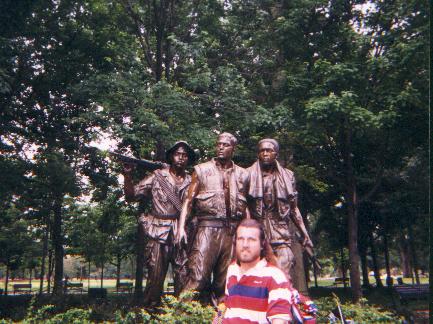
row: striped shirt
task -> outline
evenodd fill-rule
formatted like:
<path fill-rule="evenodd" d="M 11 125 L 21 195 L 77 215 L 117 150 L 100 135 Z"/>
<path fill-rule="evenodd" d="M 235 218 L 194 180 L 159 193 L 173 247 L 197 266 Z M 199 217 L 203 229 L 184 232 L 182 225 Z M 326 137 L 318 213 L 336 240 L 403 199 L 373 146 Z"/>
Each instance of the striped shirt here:
<path fill-rule="evenodd" d="M 257 264 L 242 275 L 239 265 L 235 262 L 229 266 L 227 275 L 225 305 L 227 309 L 225 313 L 223 323 L 228 324 L 234 323 L 239 324 L 268 323 L 275 319 L 292 320 L 291 312 L 292 296 L 291 290 L 292 286 L 284 273 L 278 268 L 269 264 L 265 259 L 261 259 Z"/>

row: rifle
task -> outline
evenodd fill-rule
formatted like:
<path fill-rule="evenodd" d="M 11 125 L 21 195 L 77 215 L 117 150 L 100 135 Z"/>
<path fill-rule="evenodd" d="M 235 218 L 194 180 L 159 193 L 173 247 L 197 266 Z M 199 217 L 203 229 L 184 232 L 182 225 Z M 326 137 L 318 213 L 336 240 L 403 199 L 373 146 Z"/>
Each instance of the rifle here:
<path fill-rule="evenodd" d="M 308 245 L 304 247 L 304 249 L 314 266 L 320 271 L 322 268 L 315 255 L 314 250 Z M 299 243 L 303 244 L 303 239 L 301 235 L 297 232 L 296 231 L 295 235 Z"/>
<path fill-rule="evenodd" d="M 296 205 L 296 203 L 292 203 L 291 205 L 290 218 L 291 218 L 293 223 L 299 232 L 303 233 L 302 229 L 300 226 L 294 219 L 298 215 L 301 219 L 302 217 Z M 313 248 L 310 246 L 307 246 L 303 247 L 305 252 L 306 252 L 316 269 L 321 270 L 321 266 L 316 257 Z M 295 235 L 298 240 L 301 244 L 303 243 L 303 239 L 301 235 L 297 232 L 295 232 Z M 288 221 L 286 218 L 286 222 L 288 223 Z"/>
<path fill-rule="evenodd" d="M 139 159 L 131 157 L 126 156 L 121 154 L 109 151 L 108 152 L 109 154 L 115 158 L 123 163 L 133 164 L 137 166 L 141 167 L 147 170 L 152 171 L 159 169 L 162 169 L 168 167 L 168 164 L 158 161 L 152 161 L 143 159 Z"/>

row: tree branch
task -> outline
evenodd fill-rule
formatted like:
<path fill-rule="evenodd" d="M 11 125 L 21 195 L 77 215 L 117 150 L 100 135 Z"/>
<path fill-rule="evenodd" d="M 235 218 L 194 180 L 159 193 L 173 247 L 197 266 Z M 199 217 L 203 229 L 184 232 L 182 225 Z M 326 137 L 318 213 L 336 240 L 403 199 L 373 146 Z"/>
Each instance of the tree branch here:
<path fill-rule="evenodd" d="M 155 75 L 154 66 L 151 53 L 151 48 L 150 44 L 148 31 L 144 27 L 144 22 L 137 13 L 133 10 L 132 6 L 128 0 L 121 0 L 122 3 L 125 9 L 134 22 L 135 27 L 137 36 L 144 54 L 147 64 L 151 68 L 153 75 Z M 143 28 L 144 32 L 141 32 Z"/>

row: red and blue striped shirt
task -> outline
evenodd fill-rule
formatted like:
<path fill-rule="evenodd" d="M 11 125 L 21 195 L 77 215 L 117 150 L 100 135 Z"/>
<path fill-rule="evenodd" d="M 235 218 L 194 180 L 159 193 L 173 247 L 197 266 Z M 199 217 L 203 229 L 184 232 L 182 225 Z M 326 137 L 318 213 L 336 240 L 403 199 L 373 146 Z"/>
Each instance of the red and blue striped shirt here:
<path fill-rule="evenodd" d="M 241 274 L 240 266 L 235 262 L 229 266 L 227 275 L 225 305 L 227 309 L 225 313 L 223 323 L 228 324 L 235 323 L 237 324 L 268 323 L 277 318 L 292 321 L 291 306 L 293 301 L 292 294 L 292 285 L 283 272 L 278 268 L 270 264 L 263 258 L 252 268 L 243 274 Z"/>

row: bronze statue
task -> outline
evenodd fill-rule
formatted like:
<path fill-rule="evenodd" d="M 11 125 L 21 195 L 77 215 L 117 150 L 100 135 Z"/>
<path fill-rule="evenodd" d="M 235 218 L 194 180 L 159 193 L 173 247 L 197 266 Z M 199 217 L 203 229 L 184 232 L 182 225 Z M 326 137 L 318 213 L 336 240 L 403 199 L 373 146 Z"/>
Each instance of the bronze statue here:
<path fill-rule="evenodd" d="M 132 164 L 124 163 L 124 191 L 127 200 L 151 199 L 151 210 L 148 214 L 140 214 L 139 223 L 148 239 L 145 253 L 148 273 L 143 302 L 150 306 L 158 305 L 163 290 L 163 286 L 168 267 L 171 262 L 174 275 L 174 284 L 175 294 L 179 293 L 184 278 L 181 273 L 186 258 L 185 251 L 179 246 L 174 246 L 174 237 L 183 201 L 191 182 L 191 177 L 187 173 L 185 169 L 188 164 L 194 163 L 196 157 L 193 149 L 184 141 L 178 141 L 165 154 L 170 167 L 157 170 L 134 186 L 132 180 L 131 172 L 133 168 Z"/>
<path fill-rule="evenodd" d="M 273 139 L 263 139 L 258 144 L 258 160 L 250 167 L 247 170 L 249 174 L 249 186 L 247 196 L 248 206 L 252 217 L 262 222 L 265 228 L 266 234 L 277 257 L 281 267 L 289 276 L 295 264 L 295 257 L 292 250 L 294 235 L 292 227 L 289 220 L 291 219 L 296 227 L 301 233 L 303 237 L 302 245 L 311 249 L 313 245 L 306 229 L 301 215 L 297 205 L 297 194 L 294 175 L 292 171 L 282 167 L 277 160 L 279 149 L 279 145 L 277 141 Z M 295 288 L 299 289 L 296 285 L 295 279 Z"/>
<path fill-rule="evenodd" d="M 247 178 L 247 171 L 233 163 L 232 158 L 237 142 L 236 138 L 232 134 L 223 133 L 218 136 L 216 147 L 216 157 L 209 161 L 195 166 L 190 187 L 182 208 L 176 240 L 178 244 L 186 240 L 185 223 L 194 206 L 195 216 L 197 220 L 196 232 L 192 240 L 192 244 L 187 264 L 188 279 L 182 291 L 193 290 L 200 292 L 200 299 L 204 300 L 206 293 L 210 291 L 214 302 L 224 295 L 226 273 L 232 257 L 233 236 L 237 223 L 247 215 L 245 192 L 245 186 Z"/>

